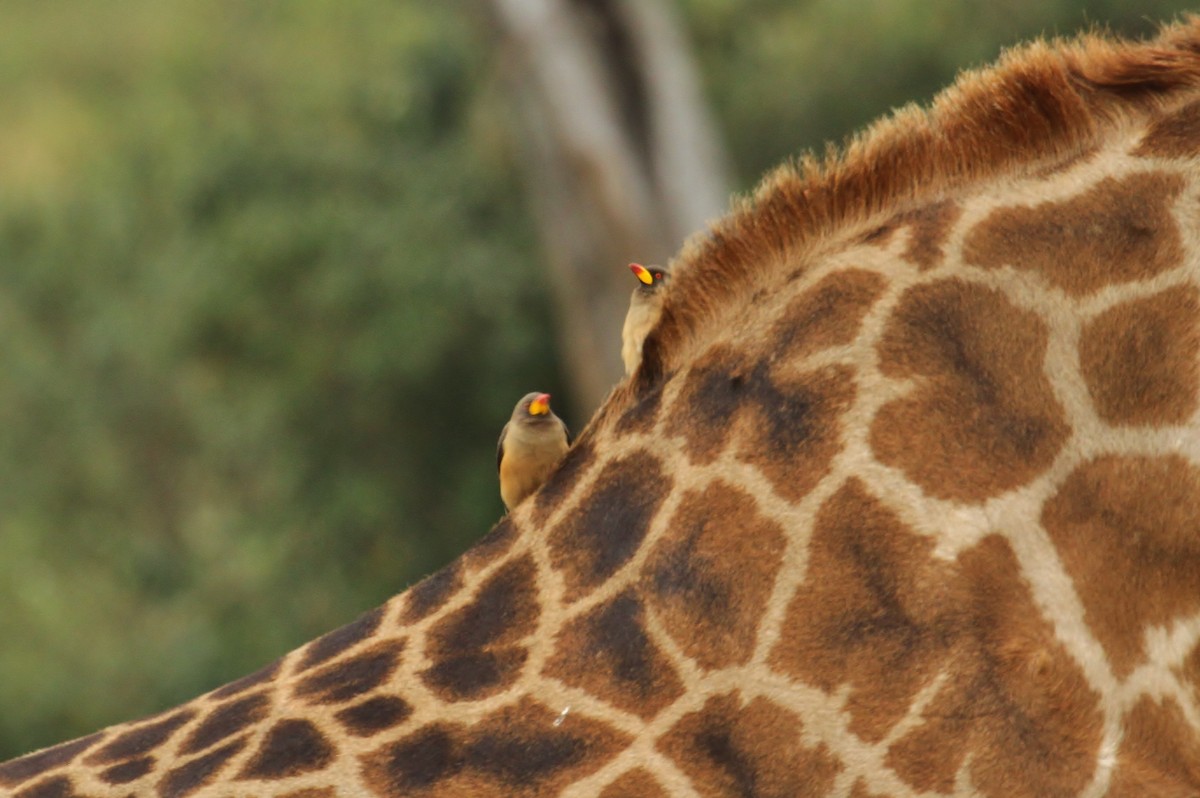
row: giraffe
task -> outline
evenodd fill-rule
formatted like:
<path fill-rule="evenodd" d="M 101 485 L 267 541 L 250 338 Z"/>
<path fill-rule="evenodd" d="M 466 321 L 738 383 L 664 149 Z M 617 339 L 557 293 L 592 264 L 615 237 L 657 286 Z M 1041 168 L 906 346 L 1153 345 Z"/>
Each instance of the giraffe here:
<path fill-rule="evenodd" d="M 0 764 L 0 793 L 18 798 L 58 796 L 565 796 L 1099 796 L 1200 796 L 1200 18 L 1191 18 L 1140 44 L 1093 37 L 1014 50 L 991 69 L 964 75 L 927 110 L 903 109 L 829 159 L 782 166 L 730 214 L 687 242 L 673 263 L 673 283 L 635 374 L 617 386 L 545 485 L 453 563 L 376 609 L 247 676 L 174 709 Z"/>

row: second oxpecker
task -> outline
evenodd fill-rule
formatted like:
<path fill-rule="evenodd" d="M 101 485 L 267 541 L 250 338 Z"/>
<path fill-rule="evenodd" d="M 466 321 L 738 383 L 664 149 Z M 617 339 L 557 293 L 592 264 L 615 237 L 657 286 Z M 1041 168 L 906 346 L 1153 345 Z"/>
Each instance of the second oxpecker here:
<path fill-rule="evenodd" d="M 632 374 L 641 362 L 643 342 L 660 317 L 669 273 L 667 267 L 655 266 L 646 267 L 632 262 L 629 267 L 640 283 L 632 291 L 629 308 L 624 323 L 622 333 L 622 357 L 626 374 Z"/>
<path fill-rule="evenodd" d="M 569 432 L 565 424 L 550 408 L 550 394 L 533 392 L 523 397 L 516 405 L 498 440 L 497 454 L 501 499 L 510 511 L 525 498 L 539 488 L 569 447 Z"/>

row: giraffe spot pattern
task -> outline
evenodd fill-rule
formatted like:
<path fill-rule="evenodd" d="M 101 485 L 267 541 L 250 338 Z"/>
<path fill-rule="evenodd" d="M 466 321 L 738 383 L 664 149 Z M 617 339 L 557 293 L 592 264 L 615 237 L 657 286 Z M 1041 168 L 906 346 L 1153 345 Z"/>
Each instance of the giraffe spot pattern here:
<path fill-rule="evenodd" d="M 484 566 L 499 559 L 510 549 L 517 537 L 519 529 L 513 522 L 511 516 L 506 515 L 487 533 L 464 554 L 463 560 L 478 566 Z"/>
<path fill-rule="evenodd" d="M 84 798 L 75 791 L 73 782 L 67 776 L 56 776 L 47 779 L 17 793 L 14 798 Z"/>
<path fill-rule="evenodd" d="M 1200 102 L 1193 102 L 1158 120 L 1150 127 L 1133 154 L 1143 157 L 1188 158 L 1200 154 Z"/>
<path fill-rule="evenodd" d="M 685 447 L 690 461 L 705 466 L 715 460 L 726 447 L 728 435 L 746 401 L 742 388 L 746 377 L 738 371 L 745 361 L 744 356 L 728 345 L 719 345 L 712 348 L 694 362 L 685 377 L 683 389 L 672 407 L 665 429 L 667 435 L 685 438 Z"/>
<path fill-rule="evenodd" d="M 922 272 L 940 264 L 944 258 L 943 246 L 953 226 L 961 216 L 962 208 L 952 200 L 947 199 L 935 202 L 898 214 L 887 222 L 871 231 L 861 239 L 862 243 L 885 246 L 897 229 L 910 228 L 910 237 L 902 257 L 919 266 Z"/>
<path fill-rule="evenodd" d="M 262 779 L 274 780 L 322 769 L 332 761 L 335 755 L 335 749 L 332 744 L 311 721 L 299 718 L 291 718 L 277 722 L 271 727 L 261 745 L 239 774 L 238 778 L 244 780 Z"/>
<path fill-rule="evenodd" d="M 1198 643 L 1183 664 L 1180 675 L 1185 682 L 1190 682 L 1190 686 L 1200 694 L 1200 643 Z"/>
<path fill-rule="evenodd" d="M 1036 272 L 1049 283 L 1074 296 L 1085 296 L 1107 286 L 1148 278 L 1181 265 L 1183 253 L 1179 232 L 1169 210 L 1185 186 L 1182 177 L 1166 173 L 1144 172 L 1120 178 L 1105 178 L 1081 195 L 1060 201 L 997 209 L 967 234 L 962 255 L 966 263 L 985 268 L 1009 267 Z"/>
<path fill-rule="evenodd" d="M 736 798 L 740 796 L 777 796 L 820 795 L 830 788 L 841 766 L 825 747 L 810 748 L 802 745 L 802 721 L 794 714 L 761 698 L 745 703 L 735 692 L 710 698 L 701 709 L 683 716 L 658 743 L 658 747 L 689 777 L 693 786 L 706 798 Z"/>
<path fill-rule="evenodd" d="M 852 268 L 830 275 L 789 303 L 780 319 L 776 321 L 768 335 L 773 350 L 783 360 L 802 359 L 828 347 L 851 344 L 859 332 L 864 316 L 878 299 L 886 285 L 883 277 L 876 273 Z"/>
<path fill-rule="evenodd" d="M 227 761 L 245 747 L 247 741 L 244 736 L 210 752 L 169 770 L 157 785 L 158 798 L 183 798 L 199 789 L 216 777 Z"/>
<path fill-rule="evenodd" d="M 303 659 L 298 667 L 301 671 L 314 667 L 340 654 L 375 633 L 383 617 L 383 607 L 377 607 L 361 616 L 353 622 L 322 636 L 308 645 Z"/>
<path fill-rule="evenodd" d="M 1015 795 L 1075 795 L 1090 782 L 1101 742 L 1103 719 L 1097 694 L 1092 690 L 1076 662 L 1057 639 L 1053 626 L 1042 617 L 1007 540 L 993 534 L 959 555 L 956 588 L 968 623 L 955 629 L 951 641 L 955 649 L 938 668 L 945 680 L 922 713 L 919 724 L 890 746 L 884 762 L 916 790 L 952 793 L 958 772 L 965 766 L 972 785 L 984 796 L 1004 798 Z"/>
<path fill-rule="evenodd" d="M 462 568 L 460 560 L 456 560 L 442 569 L 427 577 L 408 590 L 406 596 L 407 600 L 403 620 L 407 623 L 415 623 L 431 614 L 438 609 L 462 586 Z"/>
<path fill-rule="evenodd" d="M 559 794 L 564 786 L 600 768 L 621 748 L 629 743 L 629 739 L 595 720 L 574 716 L 554 727 L 555 713 L 526 697 L 515 705 L 500 708 L 472 726 L 436 722 L 361 757 L 362 771 L 368 787 L 378 796 L 439 796 L 486 795 L 498 798 L 541 798 Z"/>
<path fill-rule="evenodd" d="M 882 406 L 870 428 L 870 444 L 881 462 L 901 470 L 932 497 L 976 503 L 1027 483 L 1053 461 L 1070 432 L 1043 369 L 1048 334 L 1044 323 L 1033 313 L 1016 308 L 998 291 L 957 280 L 945 280 L 913 287 L 903 294 L 878 346 L 880 369 L 887 377 L 915 379 L 915 387 L 908 395 Z"/>
<path fill-rule="evenodd" d="M 605 581 L 630 559 L 642 544 L 651 522 L 674 482 L 662 468 L 659 461 L 648 452 L 643 450 L 606 464 L 588 494 L 549 534 L 548 547 L 553 565 L 564 576 L 568 602 Z"/>
<path fill-rule="evenodd" d="M 46 772 L 71 762 L 75 757 L 95 744 L 105 736 L 102 732 L 53 746 L 4 763 L 0 763 L 0 786 L 12 787 L 42 775 Z"/>
<path fill-rule="evenodd" d="M 670 661 L 657 650 L 645 628 L 645 607 L 633 590 L 627 589 L 566 626 L 556 639 L 556 653 L 545 669 L 546 674 L 571 686 L 578 687 L 623 710 L 648 719 L 683 694 L 683 686 Z"/>
<path fill-rule="evenodd" d="M 670 798 L 658 781 L 646 770 L 640 768 L 624 774 L 605 788 L 600 794 L 599 798 Z"/>
<path fill-rule="evenodd" d="M 534 525 L 541 526 L 572 492 L 580 477 L 596 459 L 595 449 L 589 441 L 574 444 L 535 495 L 533 518 Z"/>
<path fill-rule="evenodd" d="M 348 733 L 360 737 L 367 737 L 398 725 L 407 719 L 412 714 L 412 708 L 407 702 L 397 696 L 384 695 L 371 698 L 361 703 L 340 711 L 334 716 L 346 729 Z"/>
<path fill-rule="evenodd" d="M 617 435 L 651 432 L 658 420 L 662 404 L 662 393 L 665 382 L 660 379 L 655 381 L 644 390 L 638 393 L 636 401 L 622 414 L 616 426 Z"/>
<path fill-rule="evenodd" d="M 758 621 L 764 610 L 781 562 L 786 540 L 784 530 L 758 513 L 754 497 L 721 481 L 685 495 L 671 523 L 673 534 L 659 542 L 647 559 L 640 582 L 651 610 L 685 653 L 703 667 L 713 669 L 746 662 L 753 652 Z"/>
<path fill-rule="evenodd" d="M 151 753 L 158 747 L 173 733 L 194 718 L 198 713 L 193 709 L 185 709 L 139 725 L 118 735 L 110 741 L 87 756 L 84 761 L 88 764 L 107 764 L 124 760 Z"/>
<path fill-rule="evenodd" d="M 889 747 L 885 763 L 914 789 L 950 793 L 969 753 L 971 783 L 989 796 L 1073 794 L 1086 785 L 1099 746 L 1102 722 L 1098 698 L 1035 605 L 1007 541 L 991 535 L 950 563 L 934 556 L 933 539 L 912 532 L 856 479 L 849 479 L 817 512 L 810 546 L 809 575 L 789 602 L 780 640 L 768 659 L 771 667 L 831 694 L 848 687 L 845 703 L 849 731 L 870 743 L 880 742 L 906 714 L 920 691 L 938 677 L 945 679 L 914 727 Z"/>
<path fill-rule="evenodd" d="M 272 682 L 277 675 L 282 665 L 282 657 L 244 677 L 240 678 L 212 691 L 209 695 L 215 699 L 227 698 L 257 686 Z"/>
<path fill-rule="evenodd" d="M 258 722 L 265 717 L 269 708 L 269 700 L 265 694 L 260 693 L 229 702 L 212 710 L 183 743 L 179 751 L 184 754 L 194 753 L 204 750 L 221 741 L 238 733 L 250 725 Z"/>
<path fill-rule="evenodd" d="M 1111 778 L 1108 798 L 1138 798 L 1142 796 L 1158 796 L 1162 798 L 1187 798 L 1195 793 L 1194 786 L 1200 783 L 1200 741 L 1175 700 L 1159 700 L 1144 695 L 1123 718 L 1123 731 L 1116 767 Z M 1180 785 L 1193 785 L 1189 789 Z"/>
<path fill-rule="evenodd" d="M 667 434 L 685 439 L 684 448 L 692 462 L 702 465 L 712 462 L 725 448 L 731 437 L 740 441 L 736 451 L 737 458 L 760 469 L 780 495 L 794 502 L 802 498 L 828 473 L 831 461 L 841 448 L 840 417 L 852 404 L 855 393 L 853 374 L 848 367 L 832 366 L 797 375 L 776 375 L 769 361 L 759 359 L 747 367 L 746 358 L 730 346 L 718 345 L 698 360 L 689 373 L 667 425 Z"/>
<path fill-rule="evenodd" d="M 509 647 L 492 651 L 474 650 L 459 654 L 446 656 L 421 673 L 422 679 L 431 690 L 445 701 L 473 700 L 485 697 L 513 683 L 519 676 L 529 654 L 524 648 Z"/>
<path fill-rule="evenodd" d="M 1200 610 L 1200 537 L 1197 532 L 1200 515 L 1200 469 L 1175 455 L 1157 458 L 1104 456 L 1078 467 L 1066 480 L 1044 508 L 1042 521 L 1084 606 L 1086 623 L 1106 650 L 1118 678 L 1128 675 L 1143 657 L 1142 638 L 1147 626 L 1168 624 L 1174 619 Z"/>
<path fill-rule="evenodd" d="M 480 588 L 470 603 L 442 619 L 431 629 L 427 639 L 426 652 L 433 664 L 420 674 L 424 682 L 442 698 L 449 701 L 475 699 L 494 693 L 517 679 L 528 653 L 517 643 L 533 630 L 539 610 L 536 580 L 536 568 L 531 558 L 527 555 L 499 568 Z"/>
<path fill-rule="evenodd" d="M 300 681 L 295 688 L 295 695 L 312 704 L 332 704 L 348 702 L 377 687 L 390 677 L 398 665 L 405 642 L 401 639 L 391 639 L 376 644 L 359 654 L 334 662 Z"/>
<path fill-rule="evenodd" d="M 130 760 L 111 766 L 100 773 L 99 778 L 107 783 L 114 785 L 123 784 L 135 781 L 153 770 L 155 762 L 153 757 L 147 756 Z"/>
<path fill-rule="evenodd" d="M 1196 412 L 1200 387 L 1200 292 L 1189 287 L 1170 289 L 1148 298 L 1128 302 L 1109 309 L 1088 323 L 1083 329 L 1079 346 L 1082 373 L 1099 416 L 1110 424 L 1131 425 L 1182 424 Z"/>
<path fill-rule="evenodd" d="M 950 587 L 954 583 L 952 567 L 931 559 L 933 541 L 910 532 L 858 479 L 850 479 L 821 506 L 814 521 L 807 572 L 813 576 L 800 585 L 790 601 L 780 639 L 768 660 L 773 668 L 831 693 L 842 683 L 851 686 L 846 705 L 850 731 L 870 742 L 879 742 L 905 714 L 921 687 L 933 676 L 963 622 L 954 609 L 962 605 Z"/>
<path fill-rule="evenodd" d="M 861 778 L 856 780 L 850 793 L 850 798 L 887 798 L 887 796 L 869 790 Z"/>

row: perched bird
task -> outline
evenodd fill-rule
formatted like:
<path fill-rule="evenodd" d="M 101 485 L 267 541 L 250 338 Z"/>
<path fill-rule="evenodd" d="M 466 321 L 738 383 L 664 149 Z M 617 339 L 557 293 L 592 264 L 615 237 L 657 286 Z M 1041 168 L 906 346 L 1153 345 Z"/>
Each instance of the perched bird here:
<path fill-rule="evenodd" d="M 622 357 L 627 375 L 632 374 L 641 362 L 643 344 L 648 333 L 657 322 L 661 312 L 665 288 L 669 273 L 667 268 L 656 266 L 645 267 L 636 263 L 632 263 L 628 266 L 640 282 L 632 292 L 629 309 L 624 322 L 622 333 Z"/>
<path fill-rule="evenodd" d="M 510 510 L 539 487 L 569 447 L 570 437 L 566 424 L 550 410 L 550 394 L 534 392 L 526 395 L 517 403 L 508 422 L 503 429 L 498 440 L 497 455 L 501 497 L 506 507 Z"/>

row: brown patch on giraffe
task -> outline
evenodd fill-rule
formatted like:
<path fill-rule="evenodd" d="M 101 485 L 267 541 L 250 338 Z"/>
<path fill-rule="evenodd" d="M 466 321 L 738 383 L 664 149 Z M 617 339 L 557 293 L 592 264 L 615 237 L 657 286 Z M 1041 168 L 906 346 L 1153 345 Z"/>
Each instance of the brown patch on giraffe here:
<path fill-rule="evenodd" d="M 156 763 L 155 756 L 145 756 L 114 765 L 100 772 L 98 776 L 101 780 L 113 785 L 130 783 L 138 780 L 152 771 Z"/>
<path fill-rule="evenodd" d="M 1179 674 L 1183 681 L 1200 695 L 1200 644 L 1197 644 L 1187 658 L 1182 664 Z"/>
<path fill-rule="evenodd" d="M 229 702 L 213 709 L 193 731 L 180 747 L 180 752 L 185 755 L 202 751 L 223 740 L 233 736 L 252 724 L 259 722 L 266 716 L 270 706 L 269 698 L 262 692 Z"/>
<path fill-rule="evenodd" d="M 759 514 L 754 497 L 719 480 L 698 491 L 687 492 L 671 521 L 672 535 L 660 541 L 646 560 L 639 583 L 651 610 L 684 652 L 702 666 L 712 670 L 746 662 L 753 652 L 758 624 L 775 581 L 787 538 L 779 525 Z"/>
<path fill-rule="evenodd" d="M 492 529 L 463 554 L 462 561 L 474 567 L 482 567 L 496 561 L 510 550 L 518 535 L 518 528 L 510 516 L 506 515 L 498 521 Z"/>
<path fill-rule="evenodd" d="M 746 400 L 741 391 L 746 378 L 740 371 L 746 367 L 747 357 L 726 343 L 713 347 L 693 361 L 684 378 L 684 385 L 673 405 L 665 425 L 665 433 L 670 436 L 684 438 L 686 451 L 690 460 L 700 465 L 707 465 L 716 459 L 727 445 L 728 437 Z"/>
<path fill-rule="evenodd" d="M 444 700 L 451 701 L 477 699 L 494 693 L 516 680 L 528 654 L 520 642 L 533 631 L 539 612 L 536 566 L 529 554 L 501 566 L 480 587 L 470 603 L 441 619 L 430 629 L 426 643 L 426 654 L 433 664 L 420 674 L 423 681 Z"/>
<path fill-rule="evenodd" d="M 910 393 L 881 407 L 870 429 L 870 444 L 881 461 L 901 470 L 932 497 L 977 503 L 1027 483 L 1054 461 L 1070 430 L 1043 370 L 1048 336 L 1045 324 L 1034 313 L 1018 309 L 998 291 L 958 280 L 945 280 L 914 287 L 904 292 L 878 346 L 881 372 L 887 376 L 915 381 Z"/>
<path fill-rule="evenodd" d="M 1160 798 L 1195 798 L 1200 782 L 1200 744 L 1195 731 L 1175 700 L 1158 700 L 1144 695 L 1124 717 L 1120 750 L 1106 798 L 1140 798 L 1145 795 Z"/>
<path fill-rule="evenodd" d="M 155 758 L 151 756 L 145 756 L 111 766 L 98 774 L 99 779 L 109 784 L 115 785 L 129 783 L 137 780 L 151 771 L 155 764 Z"/>
<path fill-rule="evenodd" d="M 284 661 L 280 658 L 271 663 L 248 675 L 235 680 L 210 692 L 209 697 L 216 699 L 227 698 L 247 690 L 253 687 L 268 683 L 275 679 Z"/>
<path fill-rule="evenodd" d="M 599 798 L 669 798 L 668 794 L 651 773 L 643 768 L 639 768 L 625 773 L 605 788 L 600 794 Z"/>
<path fill-rule="evenodd" d="M 157 782 L 156 789 L 160 798 L 183 798 L 201 788 L 213 780 L 228 761 L 232 757 L 245 747 L 247 740 L 242 737 L 210 752 L 171 769 Z"/>
<path fill-rule="evenodd" d="M 1200 397 L 1200 293 L 1194 287 L 1176 287 L 1153 296 L 1120 304 L 1098 315 L 1083 328 L 1079 345 L 1081 369 L 1098 414 L 1107 423 L 1125 425 L 1184 424 L 1196 411 Z"/>
<path fill-rule="evenodd" d="M 754 369 L 747 380 L 746 389 L 757 410 L 742 421 L 743 429 L 736 452 L 738 459 L 757 467 L 782 497 L 794 502 L 803 498 L 829 473 L 833 459 L 843 447 L 840 417 L 852 406 L 856 392 L 853 371 L 848 367 L 830 366 L 818 370 L 797 375 L 762 376 L 764 369 Z"/>
<path fill-rule="evenodd" d="M 574 601 L 593 588 L 603 583 L 633 556 L 640 546 L 659 507 L 671 489 L 673 480 L 662 468 L 658 459 L 645 450 L 640 450 L 620 459 L 607 463 L 596 478 L 592 487 L 579 503 L 549 534 L 548 547 L 553 566 L 565 577 L 567 601 Z"/>
<path fill-rule="evenodd" d="M 462 569 L 461 560 L 457 560 L 428 576 L 406 591 L 406 602 L 401 622 L 411 624 L 417 622 L 439 609 L 462 586 Z"/>
<path fill-rule="evenodd" d="M 852 478 L 824 503 L 816 515 L 809 550 L 808 579 L 799 586 L 789 604 L 780 639 L 768 660 L 773 669 L 799 678 L 829 693 L 845 683 L 851 687 L 847 702 L 850 731 L 870 742 L 879 742 L 905 714 L 920 689 L 934 676 L 962 624 L 952 565 L 932 558 L 933 540 L 911 532 L 894 513 L 869 493 L 861 482 Z"/>
<path fill-rule="evenodd" d="M 440 660 L 420 674 L 427 687 L 445 701 L 474 700 L 485 697 L 507 687 L 518 678 L 528 657 L 528 652 L 525 648 L 509 647 L 495 650 L 474 650 Z"/>
<path fill-rule="evenodd" d="M 774 367 L 767 359 L 749 359 L 728 345 L 718 345 L 697 361 L 686 378 L 684 387 L 674 405 L 667 426 L 667 434 L 685 439 L 684 448 L 692 462 L 703 465 L 712 462 L 732 440 L 738 441 L 737 458 L 759 468 L 783 497 L 794 502 L 802 498 L 828 473 L 832 459 L 842 447 L 840 416 L 852 405 L 856 390 L 851 369 L 835 365 L 796 375 Z"/>
<path fill-rule="evenodd" d="M 15 794 L 12 798 L 87 798 L 74 790 L 74 784 L 68 776 L 55 776 L 40 782 Z"/>
<path fill-rule="evenodd" d="M 1138 146 L 1133 151 L 1134 155 L 1144 157 L 1157 157 L 1175 159 L 1193 157 L 1200 154 L 1200 102 L 1192 102 L 1156 121 L 1149 129 Z"/>
<path fill-rule="evenodd" d="M 383 608 L 382 606 L 365 613 L 354 621 L 333 631 L 328 633 L 308 644 L 305 654 L 296 671 L 309 669 L 338 655 L 375 633 L 383 617 Z"/>
<path fill-rule="evenodd" d="M 437 796 L 484 795 L 496 798 L 540 798 L 558 795 L 563 788 L 600 768 L 629 743 L 629 738 L 594 720 L 575 713 L 558 726 L 553 725 L 558 714 L 526 697 L 518 703 L 497 710 L 472 726 L 444 723 L 429 724 L 405 737 L 385 745 L 361 757 L 363 778 L 370 789 L 379 796 Z"/>
<path fill-rule="evenodd" d="M 1171 455 L 1157 458 L 1104 456 L 1082 465 L 1069 476 L 1043 510 L 1042 520 L 1083 605 L 1086 623 L 1106 650 L 1116 676 L 1124 679 L 1143 658 L 1143 637 L 1148 627 L 1169 625 L 1173 620 L 1200 611 L 1200 536 L 1196 535 L 1200 509 L 1200 470 L 1181 456 Z"/>
<path fill-rule="evenodd" d="M 153 752 L 173 733 L 198 715 L 196 710 L 190 708 L 169 714 L 157 716 L 133 728 L 119 734 L 103 746 L 94 751 L 83 760 L 85 764 L 96 765 L 113 763 L 141 756 Z"/>
<path fill-rule="evenodd" d="M 243 780 L 275 780 L 325 768 L 336 757 L 336 748 L 309 719 L 291 718 L 276 722 L 268 731 L 265 738 L 254 755 L 244 766 L 236 778 Z"/>
<path fill-rule="evenodd" d="M 294 689 L 294 695 L 305 700 L 308 704 L 333 704 L 349 702 L 381 685 L 392 675 L 399 663 L 405 645 L 403 639 L 392 639 L 380 642 L 353 656 L 336 661 L 300 681 Z"/>
<path fill-rule="evenodd" d="M 855 781 L 850 794 L 850 798 L 887 798 L 887 796 L 870 791 L 863 782 L 861 778 Z"/>
<path fill-rule="evenodd" d="M 648 384 L 636 393 L 636 398 L 616 423 L 614 432 L 619 435 L 651 432 L 658 421 L 662 405 L 662 392 L 667 382 L 666 375 L 660 375 L 660 378 Z"/>
<path fill-rule="evenodd" d="M 863 318 L 882 293 L 887 284 L 881 275 L 860 269 L 846 269 L 827 277 L 791 301 L 768 335 L 773 350 L 781 360 L 802 359 L 829 347 L 850 344 L 860 331 Z"/>
<path fill-rule="evenodd" d="M 798 716 L 759 697 L 745 705 L 735 692 L 710 698 L 701 709 L 683 716 L 659 741 L 658 746 L 689 778 L 701 795 L 708 797 L 821 795 L 830 788 L 841 766 L 825 747 L 809 748 L 802 744 L 802 722 Z"/>
<path fill-rule="evenodd" d="M 595 448 L 588 442 L 576 442 L 569 450 L 535 495 L 532 521 L 535 526 L 542 526 L 553 513 L 571 493 L 581 476 L 595 460 Z"/>
<path fill-rule="evenodd" d="M 919 266 L 923 272 L 941 264 L 944 257 L 943 246 L 953 226 L 961 216 L 962 208 L 952 200 L 942 200 L 902 214 L 902 221 L 910 227 L 910 237 L 905 251 L 902 256 Z"/>
<path fill-rule="evenodd" d="M 0 764 L 0 786 L 13 787 L 43 774 L 48 771 L 69 763 L 78 755 L 98 742 L 106 735 L 102 731 L 88 736 L 56 745 Z"/>
<path fill-rule="evenodd" d="M 412 714 L 412 707 L 398 696 L 380 695 L 369 699 L 361 703 L 338 712 L 335 717 L 352 735 L 362 737 L 370 736 L 400 724 Z"/>
<path fill-rule="evenodd" d="M 1038 272 L 1049 283 L 1076 297 L 1090 294 L 1106 286 L 1145 279 L 1181 265 L 1183 253 L 1179 232 L 1169 210 L 1185 186 L 1182 177 L 1173 174 L 1145 171 L 1120 178 L 1105 178 L 1083 194 L 1063 201 L 1041 203 L 1031 207 L 998 208 L 969 232 L 963 245 L 963 261 L 984 268 L 1009 267 Z"/>
<path fill-rule="evenodd" d="M 683 694 L 683 686 L 672 664 L 656 647 L 645 629 L 645 609 L 641 600 L 632 589 L 628 589 L 566 625 L 556 638 L 555 647 L 557 652 L 544 669 L 545 674 L 570 685 L 578 687 L 621 709 L 649 719 Z"/>
<path fill-rule="evenodd" d="M 1006 798 L 1013 795 L 1075 795 L 1089 783 L 1096 764 L 1104 723 L 1098 699 L 1074 659 L 1056 638 L 1054 627 L 1041 614 L 1007 539 L 992 534 L 960 555 L 955 612 L 967 619 L 950 627 L 943 643 L 954 648 L 937 666 L 936 675 L 944 680 L 921 714 L 916 726 L 889 747 L 885 763 L 914 789 L 947 793 L 953 790 L 957 773 L 965 766 L 971 783 L 982 795 Z"/>

